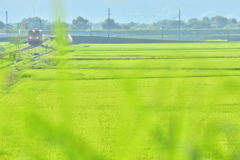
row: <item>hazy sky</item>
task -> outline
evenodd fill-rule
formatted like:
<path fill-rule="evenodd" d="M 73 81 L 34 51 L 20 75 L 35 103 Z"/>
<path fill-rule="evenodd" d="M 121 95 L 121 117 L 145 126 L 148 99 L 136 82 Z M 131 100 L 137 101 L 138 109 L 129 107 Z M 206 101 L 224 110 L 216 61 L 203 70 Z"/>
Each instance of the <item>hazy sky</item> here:
<path fill-rule="evenodd" d="M 73 18 L 79 15 L 89 19 L 94 22 L 101 21 L 106 17 L 107 12 L 107 8 L 110 7 L 112 11 L 112 17 L 120 22 L 128 22 L 132 21 L 141 22 L 153 22 L 158 20 L 167 18 L 172 19 L 176 18 L 178 13 L 178 9 L 181 8 L 182 10 L 182 15 L 183 19 L 188 19 L 192 17 L 198 17 L 220 15 L 231 17 L 240 18 L 240 0 L 65 0 L 65 11 L 68 22 Z M 53 16 L 52 15 L 52 0 L 0 0 L 0 20 L 4 22 L 4 11 L 8 9 L 11 22 L 15 22 L 20 20 L 25 17 L 35 16 L 39 16 L 45 19 L 51 20 Z"/>

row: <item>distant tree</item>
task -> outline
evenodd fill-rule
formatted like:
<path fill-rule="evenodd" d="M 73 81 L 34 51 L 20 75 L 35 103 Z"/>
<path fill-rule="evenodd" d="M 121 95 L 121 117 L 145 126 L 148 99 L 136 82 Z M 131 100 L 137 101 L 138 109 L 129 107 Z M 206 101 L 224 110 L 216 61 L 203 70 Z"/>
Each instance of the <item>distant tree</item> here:
<path fill-rule="evenodd" d="M 125 24 L 121 25 L 121 28 L 124 29 L 138 29 L 136 30 L 141 29 L 149 29 L 154 25 L 150 24 L 139 23 L 133 22 L 132 22 Z"/>
<path fill-rule="evenodd" d="M 122 29 L 128 30 L 131 29 L 131 25 L 127 24 L 121 24 L 120 27 Z"/>
<path fill-rule="evenodd" d="M 119 23 L 116 23 L 114 19 L 107 19 L 103 22 L 102 27 L 105 29 L 120 29 L 121 27 Z"/>
<path fill-rule="evenodd" d="M 208 17 L 204 17 L 202 20 L 203 26 L 204 24 L 203 28 L 211 28 L 212 24 L 210 23 L 212 23 L 210 18 Z"/>
<path fill-rule="evenodd" d="M 207 28 L 211 28 L 211 22 L 209 18 L 207 17 L 205 17 L 201 20 L 200 20 L 196 18 L 195 18 L 188 20 L 187 27 L 188 25 L 188 28 L 200 29 Z"/>
<path fill-rule="evenodd" d="M 230 19 L 227 18 L 222 16 L 214 16 L 216 17 L 208 18 L 210 17 L 205 17 L 201 19 L 193 18 L 187 21 L 188 22 L 182 21 L 181 22 L 181 26 L 182 28 L 193 29 L 200 29 L 219 28 L 239 28 L 240 26 L 240 22 L 239 22 L 235 19 L 234 18 Z M 167 20 L 162 20 L 155 23 L 152 25 L 158 28 L 163 28 L 161 27 L 172 29 L 177 29 L 179 25 L 179 21 L 178 20 L 174 20 L 166 19 Z M 147 27 L 148 28 L 152 26 L 150 25 L 145 26 Z M 134 29 L 136 26 L 136 24 L 134 24 Z M 144 28 L 144 25 L 142 25 L 143 26 Z"/>
<path fill-rule="evenodd" d="M 63 29 L 63 31 L 64 33 L 66 29 L 67 31 L 70 27 L 70 26 L 67 22 L 59 21 L 55 21 L 51 24 L 49 24 L 52 29 L 54 28 L 57 29 L 55 28 L 62 29 Z"/>
<path fill-rule="evenodd" d="M 159 27 L 157 28 L 162 28 L 164 26 L 166 28 L 173 29 L 177 29 L 179 26 L 179 21 L 177 20 L 171 20 L 165 19 L 167 20 L 162 20 L 155 23 L 154 22 L 154 26 Z M 185 27 L 185 25 L 186 25 L 184 21 L 181 21 L 181 27 Z"/>
<path fill-rule="evenodd" d="M 224 27 L 230 29 L 236 28 L 239 28 L 238 21 L 236 19 L 232 18 L 231 18 L 229 19 L 228 20 L 228 24 Z"/>
<path fill-rule="evenodd" d="M 131 29 L 134 28 L 132 29 L 137 29 L 137 26 L 140 24 L 133 22 L 131 22 L 127 24 L 130 30 Z"/>
<path fill-rule="evenodd" d="M 0 22 L 0 29 L 1 29 L 5 28 L 5 24 L 1 21 Z"/>
<path fill-rule="evenodd" d="M 38 17 L 29 17 L 31 18 L 26 18 L 24 19 L 18 24 L 19 28 L 28 30 L 31 29 L 43 29 L 44 27 L 47 23 L 47 21 L 42 19 Z"/>
<path fill-rule="evenodd" d="M 224 28 L 225 26 L 229 24 L 229 22 L 228 18 L 220 16 L 214 16 L 216 17 L 212 17 L 212 19 L 211 19 L 213 27 L 218 28 Z"/>
<path fill-rule="evenodd" d="M 211 23 L 211 22 L 210 18 L 205 16 L 206 17 L 203 17 L 202 21 L 206 23 Z"/>
<path fill-rule="evenodd" d="M 89 20 L 83 18 L 83 17 L 80 16 L 78 17 L 72 21 L 72 28 L 76 29 L 80 29 L 84 30 L 92 28 L 91 27 L 91 22 L 90 24 Z"/>
<path fill-rule="evenodd" d="M 52 30 L 53 28 L 53 24 L 48 22 L 49 23 L 44 24 L 43 27 L 44 30 Z"/>
<path fill-rule="evenodd" d="M 234 17 L 233 19 L 229 19 L 229 23 L 233 25 L 237 25 L 238 23 L 238 22 Z"/>
<path fill-rule="evenodd" d="M 200 23 L 201 25 L 201 21 L 200 20 L 196 18 L 191 18 L 193 19 L 188 20 L 188 27 L 193 28 L 201 28 Z"/>

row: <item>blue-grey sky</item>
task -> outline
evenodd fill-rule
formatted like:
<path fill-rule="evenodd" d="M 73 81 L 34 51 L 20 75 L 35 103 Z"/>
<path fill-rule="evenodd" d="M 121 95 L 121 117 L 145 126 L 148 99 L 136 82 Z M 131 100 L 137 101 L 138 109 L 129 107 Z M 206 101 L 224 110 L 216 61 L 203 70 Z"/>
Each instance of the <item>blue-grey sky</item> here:
<path fill-rule="evenodd" d="M 172 19 L 176 18 L 178 13 L 178 9 L 181 8 L 182 10 L 182 19 L 188 19 L 193 17 L 197 17 L 221 15 L 229 17 L 240 18 L 240 0 L 65 0 L 65 10 L 67 22 L 79 15 L 89 19 L 94 22 L 101 21 L 105 19 L 107 12 L 107 8 L 110 7 L 112 11 L 112 17 L 119 22 L 132 22 L 130 21 L 150 23 L 157 21 L 161 19 Z M 52 11 L 52 0 L 1 0 L 0 7 L 0 20 L 4 22 L 4 11 L 7 10 L 9 11 L 10 22 L 16 22 L 21 20 L 22 18 L 27 17 L 39 16 L 45 19 L 51 20 L 53 16 Z"/>

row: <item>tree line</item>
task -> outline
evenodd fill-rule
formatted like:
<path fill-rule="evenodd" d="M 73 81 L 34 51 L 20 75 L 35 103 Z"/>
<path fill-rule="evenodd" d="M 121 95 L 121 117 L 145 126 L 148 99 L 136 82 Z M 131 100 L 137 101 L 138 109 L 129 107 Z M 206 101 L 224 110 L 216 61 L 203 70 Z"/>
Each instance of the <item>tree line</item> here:
<path fill-rule="evenodd" d="M 102 22 L 97 23 L 93 23 L 86 19 L 80 16 L 74 19 L 73 19 L 71 23 L 64 23 L 69 29 L 74 30 L 86 30 L 95 29 L 114 30 L 120 29 L 125 30 L 148 29 L 177 29 L 180 27 L 183 29 L 223 29 L 227 28 L 234 29 L 240 28 L 240 21 L 234 18 L 228 18 L 221 16 L 209 17 L 205 17 L 201 19 L 195 18 L 190 19 L 186 21 L 181 21 L 173 19 L 169 19 L 161 20 L 157 22 L 150 24 L 132 22 L 123 24 L 117 22 L 113 19 L 107 19 Z M 13 24 L 7 26 L 2 22 L 0 20 L 0 29 L 2 29 L 6 28 L 14 30 L 15 29 L 24 29 L 22 30 L 36 29 L 51 30 L 53 25 L 52 24 L 52 23 L 38 17 L 32 17 L 30 18 L 26 18 L 21 21 L 21 22 Z"/>

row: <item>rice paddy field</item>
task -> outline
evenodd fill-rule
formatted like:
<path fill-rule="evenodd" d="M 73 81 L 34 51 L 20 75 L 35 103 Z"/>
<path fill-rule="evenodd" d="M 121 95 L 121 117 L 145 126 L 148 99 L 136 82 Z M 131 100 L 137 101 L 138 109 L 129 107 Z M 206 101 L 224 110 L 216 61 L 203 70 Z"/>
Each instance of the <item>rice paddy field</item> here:
<path fill-rule="evenodd" d="M 63 48 L 48 49 L 39 47 L 18 53 L 11 58 L 10 50 L 15 50 L 14 46 L 8 43 L 0 43 L 0 82 L 1 86 L 0 95 L 0 160 L 128 160 L 235 160 L 240 159 L 240 119 L 239 115 L 240 99 L 240 43 L 195 43 L 161 44 L 90 44 L 69 45 Z"/>

